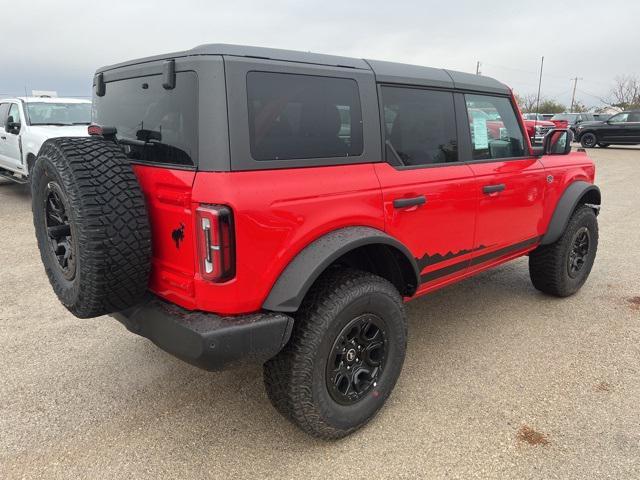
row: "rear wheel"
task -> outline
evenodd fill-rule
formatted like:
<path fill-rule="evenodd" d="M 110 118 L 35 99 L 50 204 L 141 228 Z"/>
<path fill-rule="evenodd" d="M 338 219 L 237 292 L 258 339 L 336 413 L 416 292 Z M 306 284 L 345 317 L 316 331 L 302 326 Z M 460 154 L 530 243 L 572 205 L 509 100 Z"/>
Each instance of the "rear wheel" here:
<path fill-rule="evenodd" d="M 595 134 L 593 133 L 587 132 L 582 135 L 580 139 L 580 142 L 583 148 L 592 148 L 596 146 L 597 142 L 597 138 Z"/>
<path fill-rule="evenodd" d="M 535 288 L 545 293 L 561 297 L 565 297 L 574 294 L 585 282 L 589 275 L 595 259 L 598 242 L 598 231 L 597 218 L 593 209 L 585 205 L 581 205 L 574 212 L 562 236 L 553 244 L 541 246 L 529 254 L 529 265 L 530 277 Z"/>
<path fill-rule="evenodd" d="M 390 394 L 399 376 L 405 356 L 407 328 L 402 298 L 393 285 L 386 280 L 365 272 L 341 269 L 326 273 L 312 288 L 296 317 L 291 340 L 282 352 L 264 365 L 264 380 L 268 395 L 277 410 L 307 433 L 321 438 L 332 439 L 346 436 L 367 423 L 383 405 Z"/>

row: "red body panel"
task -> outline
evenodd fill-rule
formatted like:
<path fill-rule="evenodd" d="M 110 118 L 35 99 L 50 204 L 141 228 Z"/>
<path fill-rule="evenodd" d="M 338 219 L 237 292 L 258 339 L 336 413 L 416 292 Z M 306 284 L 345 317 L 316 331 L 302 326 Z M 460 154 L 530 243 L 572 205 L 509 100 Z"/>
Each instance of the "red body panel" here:
<path fill-rule="evenodd" d="M 409 248 L 416 258 L 421 272 L 425 276 L 430 273 L 471 257 L 473 247 L 478 193 L 477 183 L 469 166 L 465 164 L 460 164 L 435 168 L 423 168 L 398 170 L 386 163 L 380 163 L 375 166 L 381 184 L 384 213 L 386 220 L 386 231 Z M 414 197 L 424 195 L 426 200 L 424 205 L 400 209 L 393 208 L 393 200 Z M 465 273 L 463 269 L 445 276 L 453 279 Z M 426 288 L 426 284 L 436 279 L 424 282 L 421 288 Z"/>
<path fill-rule="evenodd" d="M 153 232 L 154 263 L 150 290 L 187 309 L 196 309 L 225 314 L 241 314 L 259 310 L 277 277 L 298 252 L 315 239 L 333 230 L 347 226 L 362 225 L 384 230 L 379 183 L 372 164 L 238 172 L 200 172 L 196 174 L 189 200 L 191 205 L 168 205 L 157 200 L 158 191 L 166 192 L 168 186 L 180 188 L 193 180 L 194 174 L 164 169 L 138 166 L 136 171 L 149 202 Z M 200 203 L 229 205 L 233 210 L 236 242 L 236 277 L 224 283 L 205 282 L 196 271 L 194 253 L 196 249 L 194 211 Z M 184 239 L 179 250 L 176 246 L 171 233 L 184 222 Z"/>

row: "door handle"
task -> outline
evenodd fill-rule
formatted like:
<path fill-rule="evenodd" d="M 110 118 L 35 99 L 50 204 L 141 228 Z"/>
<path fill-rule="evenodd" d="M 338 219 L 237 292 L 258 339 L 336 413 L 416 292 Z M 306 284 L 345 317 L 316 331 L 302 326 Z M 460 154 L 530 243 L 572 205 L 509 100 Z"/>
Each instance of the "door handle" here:
<path fill-rule="evenodd" d="M 0 137 L 2 140 L 6 140 L 7 137 L 6 136 L 2 136 Z"/>
<path fill-rule="evenodd" d="M 394 199 L 393 204 L 394 208 L 404 208 L 426 204 L 426 197 L 423 195 L 415 197 Z"/>
<path fill-rule="evenodd" d="M 497 184 L 495 185 L 487 185 L 483 186 L 483 193 L 486 194 L 492 194 L 500 192 L 506 189 L 505 184 Z"/>

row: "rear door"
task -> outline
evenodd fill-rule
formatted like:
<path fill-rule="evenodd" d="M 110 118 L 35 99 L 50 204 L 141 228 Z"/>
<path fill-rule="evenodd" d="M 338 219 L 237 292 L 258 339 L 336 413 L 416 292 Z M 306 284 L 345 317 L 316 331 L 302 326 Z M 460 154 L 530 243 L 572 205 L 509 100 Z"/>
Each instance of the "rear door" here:
<path fill-rule="evenodd" d="M 382 188 L 386 228 L 389 234 L 403 242 L 413 253 L 421 271 L 421 290 L 455 279 L 466 272 L 472 255 L 477 197 L 472 169 L 460 160 L 454 103 L 456 94 L 446 91 L 386 85 L 379 89 L 386 156 L 386 162 L 374 165 Z"/>
<path fill-rule="evenodd" d="M 530 152 L 513 104 L 510 97 L 475 94 L 465 94 L 465 102 L 468 110 L 481 110 L 501 126 L 497 129 L 477 116 L 468 116 L 471 141 L 471 158 L 467 161 L 476 178 L 476 192 L 479 198 L 472 266 L 484 266 L 488 263 L 499 261 L 537 243 L 542 233 L 541 226 L 546 178 L 544 167 Z"/>

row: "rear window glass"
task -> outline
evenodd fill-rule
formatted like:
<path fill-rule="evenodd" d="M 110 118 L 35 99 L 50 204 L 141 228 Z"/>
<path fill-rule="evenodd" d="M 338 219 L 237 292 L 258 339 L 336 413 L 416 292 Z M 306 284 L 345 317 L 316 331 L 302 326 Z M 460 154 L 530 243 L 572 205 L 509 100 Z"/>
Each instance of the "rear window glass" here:
<path fill-rule="evenodd" d="M 363 150 L 362 114 L 357 83 L 351 79 L 291 74 L 260 72 L 248 72 L 247 79 L 248 107 L 251 155 L 256 160 L 276 160 L 345 157 L 361 155 Z"/>
<path fill-rule="evenodd" d="M 197 147 L 197 75 L 193 72 L 178 72 L 174 89 L 165 89 L 162 85 L 164 76 L 158 75 L 141 77 L 106 83 L 106 94 L 102 97 L 94 96 L 94 122 L 102 126 L 117 128 L 117 138 L 128 157 L 135 161 L 192 166 L 196 165 Z"/>

